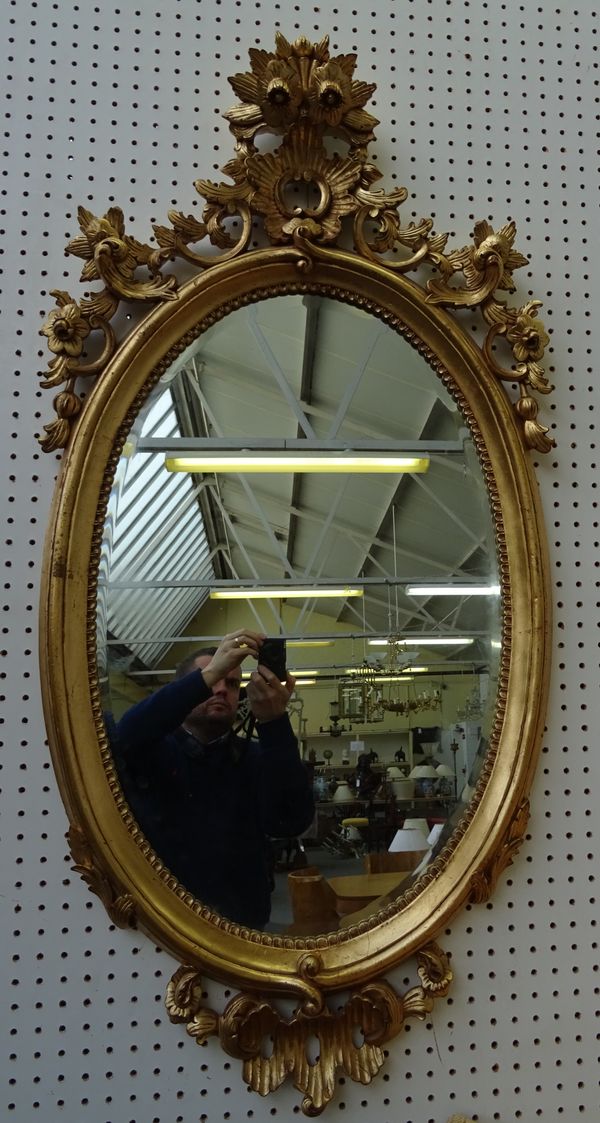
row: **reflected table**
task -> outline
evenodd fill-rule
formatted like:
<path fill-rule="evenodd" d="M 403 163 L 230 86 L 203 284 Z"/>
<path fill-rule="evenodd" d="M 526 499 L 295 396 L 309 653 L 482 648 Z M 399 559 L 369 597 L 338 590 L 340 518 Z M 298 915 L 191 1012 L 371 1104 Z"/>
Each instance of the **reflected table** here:
<path fill-rule="evenodd" d="M 368 874 L 369 873 L 335 877 L 329 877 L 328 882 L 335 894 L 336 900 L 336 910 L 341 917 L 362 909 L 382 897 L 392 897 L 410 875 L 410 872 L 396 872 Z"/>

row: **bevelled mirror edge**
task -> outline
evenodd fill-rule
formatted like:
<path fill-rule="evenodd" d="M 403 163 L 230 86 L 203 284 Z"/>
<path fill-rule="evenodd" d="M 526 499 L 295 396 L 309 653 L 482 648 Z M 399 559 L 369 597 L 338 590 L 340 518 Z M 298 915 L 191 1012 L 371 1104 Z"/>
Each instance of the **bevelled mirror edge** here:
<path fill-rule="evenodd" d="M 331 120 L 307 97 L 304 121 L 286 122 L 286 138 L 273 157 L 278 175 L 310 171 L 321 191 L 319 216 L 297 207 L 294 219 L 267 193 L 255 139 L 270 114 L 257 104 L 256 127 L 245 135 L 233 110 L 228 115 L 248 177 L 236 201 L 243 232 L 221 261 L 201 259 L 189 245 L 215 233 L 227 211 L 224 187 L 200 181 L 197 187 L 208 203 L 206 229 L 172 213 L 173 229 L 155 228 L 159 252 L 128 238 L 117 207 L 100 219 L 80 210 L 81 235 L 68 248 L 86 260 L 87 277 L 104 281 L 105 291 L 79 304 L 62 291 L 44 329 L 54 356 L 46 386 L 67 385 L 54 401 L 58 419 L 46 427 L 45 450 L 67 447 L 44 569 L 42 657 L 45 706 L 54 761 L 72 823 L 71 840 L 75 864 L 119 924 L 139 921 L 184 961 L 248 988 L 266 987 L 265 974 L 277 991 L 303 994 L 306 1010 L 320 1017 L 323 992 L 367 982 L 417 950 L 426 993 L 443 993 L 450 979 L 441 954 L 426 951 L 437 931 L 465 900 L 485 900 L 522 841 L 527 821 L 527 796 L 540 742 L 548 683 L 547 648 L 549 609 L 546 551 L 536 485 L 524 448 L 547 451 L 552 445 L 539 421 L 532 391 L 549 392 L 540 362 L 547 341 L 533 300 L 514 310 L 496 298 L 496 289 L 512 288 L 512 270 L 526 262 L 513 248 L 516 230 L 511 222 L 496 232 L 486 221 L 476 225 L 474 245 L 445 254 L 446 237 L 431 234 L 431 220 L 401 228 L 397 213 L 405 189 L 388 196 L 367 189 L 373 170 L 364 157 L 375 121 L 361 109 L 352 120 L 344 118 L 346 89 L 330 66 L 326 44 L 288 43 L 280 37 L 277 45 L 292 67 L 312 53 L 312 81 L 325 94 L 338 82 L 339 112 L 334 131 L 351 145 L 345 206 L 355 217 L 356 256 L 333 248 L 341 224 L 340 197 L 326 198 L 330 163 L 321 140 Z M 116 804 L 107 743 L 97 738 L 102 718 L 90 638 L 95 589 L 88 589 L 89 563 L 97 560 L 96 512 L 123 418 L 168 346 L 182 340 L 197 318 L 196 298 L 206 316 L 219 315 L 264 287 L 267 273 L 275 289 L 296 288 L 299 274 L 314 288 L 340 285 L 343 293 L 399 317 L 416 335 L 460 386 L 465 370 L 464 399 L 481 446 L 491 505 L 497 512 L 497 543 L 504 602 L 503 652 L 497 704 L 498 746 L 489 757 L 481 795 L 444 865 L 400 913 L 396 908 L 348 934 L 347 940 L 272 941 L 266 973 L 261 939 L 210 919 L 169 888 L 133 841 Z M 122 299 L 165 303 L 117 346 L 111 320 Z M 479 308 L 490 328 L 481 350 L 442 308 Z M 258 252 L 249 250 L 249 215 L 264 218 L 269 239 L 291 245 Z M 174 276 L 161 274 L 165 262 L 178 256 L 206 272 L 180 289 Z M 423 265 L 434 266 L 439 276 L 421 288 L 402 275 Z M 81 363 L 83 341 L 98 327 L 102 334 L 101 354 Z M 102 373 L 83 409 L 77 393 L 76 377 Z M 387 232 L 375 249 L 364 233 L 367 218 L 378 219 Z M 388 994 L 388 1019 L 395 1033 L 403 1021 L 402 1002 Z M 513 366 L 500 366 L 494 347 L 503 340 L 512 348 Z M 386 263 L 375 250 L 395 247 L 405 256 Z M 501 383 L 517 383 L 519 396 L 514 408 Z M 182 1022 L 187 1018 L 171 993 L 170 1016 Z M 199 976 L 193 972 L 183 983 L 196 996 Z M 150 281 L 140 282 L 134 275 L 141 264 L 149 267 Z M 258 1058 L 251 1085 L 258 1088 L 262 1080 Z M 215 1032 L 215 1022 L 207 1015 L 205 1033 Z M 463 288 L 448 283 L 464 272 Z M 352 941 L 351 963 L 343 950 Z M 237 79 L 236 92 L 250 87 Z"/>

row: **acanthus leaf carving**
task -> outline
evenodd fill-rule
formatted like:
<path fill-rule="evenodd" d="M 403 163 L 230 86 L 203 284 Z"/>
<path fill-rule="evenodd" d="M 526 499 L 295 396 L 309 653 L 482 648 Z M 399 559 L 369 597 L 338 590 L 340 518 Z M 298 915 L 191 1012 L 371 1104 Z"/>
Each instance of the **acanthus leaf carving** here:
<path fill-rule="evenodd" d="M 314 44 L 302 36 L 291 44 L 281 33 L 276 33 L 276 53 L 250 48 L 251 71 L 228 79 L 243 105 L 230 108 L 225 114 L 241 151 L 247 151 L 259 130 L 285 131 L 304 118 L 324 129 L 328 129 L 345 138 L 354 149 L 364 149 L 374 137 L 374 128 L 379 122 L 363 108 L 376 88 L 374 84 L 353 80 L 357 55 L 349 54 L 330 58 L 328 36 Z"/>
<path fill-rule="evenodd" d="M 524 798 L 512 820 L 504 838 L 490 863 L 476 873 L 471 880 L 471 889 L 469 900 L 473 903 L 484 903 L 489 899 L 502 872 L 511 864 L 521 845 L 526 832 L 530 811 L 529 799 Z"/>
<path fill-rule="evenodd" d="M 73 862 L 73 870 L 79 874 L 93 893 L 99 897 L 107 911 L 112 922 L 119 928 L 136 927 L 136 921 L 134 901 L 130 894 L 121 890 L 100 866 L 82 830 L 78 827 L 72 824 L 66 834 Z"/>
<path fill-rule="evenodd" d="M 58 419 L 44 426 L 45 437 L 40 438 L 41 447 L 47 452 L 66 447 L 71 434 L 73 422 L 81 408 L 81 400 L 75 392 L 76 379 L 101 374 L 116 348 L 117 341 L 109 321 L 117 311 L 121 300 L 149 302 L 176 299 L 177 279 L 174 275 L 163 277 L 160 271 L 162 263 L 173 255 L 164 248 L 154 249 L 125 234 L 123 214 L 119 207 L 112 207 L 99 219 L 84 207 L 78 207 L 78 217 L 81 234 L 70 241 L 65 252 L 83 259 L 82 282 L 102 280 L 105 286 L 102 291 L 89 294 L 79 302 L 62 290 L 52 290 L 57 306 L 48 316 L 40 331 L 48 339 L 48 346 L 53 356 L 41 383 L 44 388 L 53 388 L 65 382 L 69 408 L 64 412 L 65 398 L 59 395 L 53 402 Z M 84 346 L 93 330 L 101 331 L 103 337 L 100 353 L 90 361 L 84 361 Z M 134 276 L 141 265 L 147 268 L 150 278 L 142 281 Z"/>
<path fill-rule="evenodd" d="M 536 313 L 541 304 L 539 300 L 530 300 L 518 309 L 510 308 L 496 297 L 496 290 L 514 291 L 513 271 L 529 263 L 528 259 L 513 248 L 516 232 L 515 222 L 509 222 L 496 233 L 487 221 L 476 223 L 474 231 L 474 245 L 447 253 L 444 262 L 438 261 L 444 280 L 431 279 L 427 284 L 427 301 L 455 309 L 479 306 L 482 317 L 491 326 L 483 345 L 483 352 L 491 369 L 500 380 L 520 384 L 521 397 L 514 405 L 516 414 L 523 423 L 523 433 L 526 445 L 541 452 L 548 452 L 556 442 L 547 437 L 548 430 L 536 421 L 538 407 L 533 398 L 529 398 L 527 407 L 522 406 L 521 401 L 528 387 L 542 394 L 550 393 L 553 388 L 545 376 L 540 361 L 549 342 L 549 337 Z M 502 335 L 511 348 L 515 366 L 501 367 L 493 352 L 494 341 Z M 463 273 L 466 283 L 465 288 L 454 288 L 447 283 L 458 271 Z"/>
<path fill-rule="evenodd" d="M 82 233 L 68 244 L 65 252 L 81 258 L 85 261 L 81 280 L 102 280 L 110 292 L 125 300 L 147 301 L 176 299 L 177 279 L 174 275 L 162 276 L 160 269 L 167 257 L 162 249 L 155 249 L 126 234 L 123 213 L 119 207 L 111 207 L 102 218 L 98 218 L 81 205 L 78 209 L 78 219 Z M 150 277 L 146 280 L 136 279 L 135 274 L 139 266 L 146 266 Z"/>

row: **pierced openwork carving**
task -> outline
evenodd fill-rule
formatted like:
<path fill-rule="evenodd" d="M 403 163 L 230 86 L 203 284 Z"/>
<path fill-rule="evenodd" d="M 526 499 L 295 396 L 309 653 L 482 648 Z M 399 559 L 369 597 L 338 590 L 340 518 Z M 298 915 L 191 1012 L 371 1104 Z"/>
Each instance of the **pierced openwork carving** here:
<path fill-rule="evenodd" d="M 314 44 L 302 37 L 291 44 L 278 32 L 275 52 L 250 49 L 251 71 L 229 79 L 241 103 L 224 113 L 236 141 L 236 155 L 223 169 L 233 183 L 197 180 L 194 187 L 205 202 L 201 221 L 177 211 L 169 212 L 170 226 L 154 225 L 158 250 L 126 234 L 122 210 L 113 206 L 100 219 L 81 206 L 78 212 L 81 233 L 68 244 L 65 251 L 85 260 L 81 281 L 103 281 L 104 289 L 78 301 L 62 290 L 52 290 L 57 305 L 42 328 L 53 357 L 41 384 L 46 388 L 65 387 L 53 400 L 57 418 L 45 426 L 41 444 L 46 452 L 65 447 L 82 402 L 75 385 L 77 377 L 100 376 L 118 344 L 110 323 L 121 301 L 150 302 L 177 300 L 177 276 L 161 272 L 164 264 L 179 257 L 202 270 L 232 259 L 249 249 L 254 219 L 261 219 L 267 240 L 275 246 L 301 242 L 310 262 L 311 247 L 335 246 L 347 219 L 352 218 L 355 250 L 367 259 L 403 275 L 426 263 L 438 271 L 426 284 L 427 300 L 449 309 L 478 308 L 489 330 L 482 347 L 490 368 L 499 380 L 518 384 L 519 396 L 514 405 L 527 447 L 546 453 L 555 443 L 537 419 L 538 405 L 533 393 L 552 392 L 541 362 L 549 339 L 537 314 L 541 302 L 532 299 L 519 308 L 510 308 L 497 294 L 514 291 L 513 272 L 529 262 L 515 247 L 516 227 L 512 221 L 495 231 L 485 219 L 475 225 L 473 245 L 446 252 L 447 234 L 434 234 L 431 218 L 402 225 L 398 210 L 409 194 L 403 187 L 389 193 L 373 188 L 381 174 L 366 154 L 378 121 L 364 109 L 376 86 L 353 79 L 357 57 L 345 54 L 330 59 L 327 37 Z M 260 133 L 284 134 L 280 147 L 260 153 L 256 142 Z M 292 190 L 297 183 L 312 186 L 317 197 L 311 204 L 300 205 Z M 92 332 L 102 332 L 101 352 L 94 358 L 84 357 L 84 346 Z M 330 153 L 324 142 L 329 134 L 348 144 L 348 154 Z M 513 360 L 501 366 L 493 347 L 503 339 Z M 202 256 L 190 247 L 207 240 L 214 252 Z M 242 226 L 239 234 L 229 229 L 234 218 Z M 144 280 L 136 276 L 140 266 L 148 272 Z"/>
<path fill-rule="evenodd" d="M 433 1008 L 434 1000 L 447 994 L 452 978 L 447 956 L 436 944 L 418 952 L 417 961 L 421 985 L 411 989 L 402 998 L 384 979 L 368 984 L 354 992 L 338 1011 L 329 1010 L 321 993 L 316 1001 L 304 1002 L 289 1019 L 283 1018 L 270 1002 L 247 994 L 235 995 L 221 1016 L 203 1006 L 201 977 L 194 968 L 183 966 L 176 971 L 167 987 L 166 1005 L 171 1021 L 186 1024 L 187 1032 L 201 1045 L 210 1035 L 218 1036 L 225 1051 L 231 1056 L 243 1061 L 243 1079 L 253 1090 L 265 1095 L 275 1090 L 290 1076 L 296 1088 L 303 1093 L 302 1112 L 311 1117 L 320 1114 L 334 1095 L 338 1069 L 354 1081 L 367 1085 L 384 1064 L 384 1044 L 396 1036 L 409 1018 L 424 1018 Z M 307 1055 L 308 1042 L 315 1038 L 319 1040 L 319 1054 L 315 1059 Z M 356 1044 L 357 1029 L 362 1035 L 362 1043 Z"/>

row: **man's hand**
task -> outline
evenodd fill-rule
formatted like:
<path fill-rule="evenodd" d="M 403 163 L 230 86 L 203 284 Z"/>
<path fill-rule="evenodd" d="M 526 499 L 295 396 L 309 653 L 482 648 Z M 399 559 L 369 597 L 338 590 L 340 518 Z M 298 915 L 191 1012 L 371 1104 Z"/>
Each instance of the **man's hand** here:
<path fill-rule="evenodd" d="M 233 669 L 239 667 L 247 656 L 258 659 L 259 651 L 265 636 L 246 629 L 240 629 L 225 636 L 222 640 L 210 661 L 202 671 L 203 678 L 207 686 L 212 689 L 215 684 L 228 676 Z"/>
<path fill-rule="evenodd" d="M 288 703 L 295 686 L 295 680 L 288 672 L 285 684 L 280 682 L 276 675 L 265 666 L 259 664 L 257 671 L 253 672 L 247 686 L 247 696 L 253 714 L 258 722 L 268 722 L 280 717 L 286 712 Z"/>

